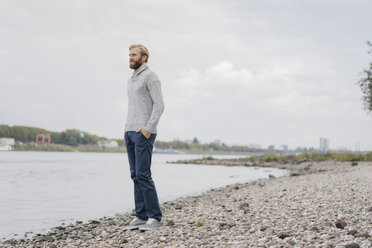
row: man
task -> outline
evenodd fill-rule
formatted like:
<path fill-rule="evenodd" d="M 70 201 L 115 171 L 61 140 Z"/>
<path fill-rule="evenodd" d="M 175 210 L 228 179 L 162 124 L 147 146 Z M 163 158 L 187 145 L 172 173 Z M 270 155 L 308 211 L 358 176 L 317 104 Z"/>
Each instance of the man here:
<path fill-rule="evenodd" d="M 134 192 L 136 216 L 125 229 L 132 229 L 149 230 L 161 228 L 161 221 L 162 215 L 155 186 L 151 176 L 151 162 L 153 145 L 157 134 L 157 125 L 164 109 L 164 104 L 161 89 L 161 83 L 157 75 L 149 69 L 147 62 L 149 57 L 149 53 L 146 47 L 140 44 L 134 44 L 129 47 L 130 52 L 129 55 L 130 68 L 134 70 L 132 77 L 128 81 L 127 85 L 128 101 L 128 109 L 127 118 L 125 126 L 125 140 L 130 168 L 131 177 L 134 183 Z"/>

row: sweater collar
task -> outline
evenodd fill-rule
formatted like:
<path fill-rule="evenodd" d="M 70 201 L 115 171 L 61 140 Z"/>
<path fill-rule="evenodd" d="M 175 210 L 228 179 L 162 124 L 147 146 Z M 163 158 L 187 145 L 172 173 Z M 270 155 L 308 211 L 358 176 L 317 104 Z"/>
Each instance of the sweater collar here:
<path fill-rule="evenodd" d="M 143 63 L 138 69 L 133 72 L 132 77 L 132 78 L 136 77 L 141 74 L 144 70 L 148 69 L 147 63 Z"/>

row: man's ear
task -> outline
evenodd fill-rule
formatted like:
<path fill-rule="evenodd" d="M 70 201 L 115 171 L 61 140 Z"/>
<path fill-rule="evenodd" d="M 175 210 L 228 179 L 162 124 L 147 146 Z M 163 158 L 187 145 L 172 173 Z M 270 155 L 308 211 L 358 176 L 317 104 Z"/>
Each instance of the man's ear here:
<path fill-rule="evenodd" d="M 146 63 L 145 62 L 147 58 L 146 54 L 145 56 L 144 54 L 142 57 L 142 63 Z"/>

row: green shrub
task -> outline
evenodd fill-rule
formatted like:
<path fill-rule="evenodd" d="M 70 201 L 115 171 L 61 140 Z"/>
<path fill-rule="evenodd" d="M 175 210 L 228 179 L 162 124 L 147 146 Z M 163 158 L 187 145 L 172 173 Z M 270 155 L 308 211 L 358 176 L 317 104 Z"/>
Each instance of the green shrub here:
<path fill-rule="evenodd" d="M 210 156 L 206 157 L 203 157 L 202 160 L 214 160 L 214 158 Z"/>

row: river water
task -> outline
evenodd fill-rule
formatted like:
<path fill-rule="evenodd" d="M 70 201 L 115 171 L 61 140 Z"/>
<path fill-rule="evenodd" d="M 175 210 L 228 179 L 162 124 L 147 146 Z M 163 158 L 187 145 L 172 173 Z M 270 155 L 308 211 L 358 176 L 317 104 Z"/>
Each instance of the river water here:
<path fill-rule="evenodd" d="M 128 161 L 125 153 L 34 152 L 0 152 L 0 239 L 29 237 L 36 233 L 46 233 L 51 227 L 63 224 L 67 224 L 80 220 L 84 221 L 131 211 L 134 207 L 133 196 L 133 184 L 130 178 Z M 184 196 L 198 194 L 212 188 L 251 181 L 267 177 L 271 174 L 277 177 L 287 175 L 288 171 L 271 168 L 237 167 L 172 164 L 167 164 L 166 161 L 175 161 L 181 159 L 189 159 L 200 158 L 207 155 L 153 154 L 152 175 L 157 188 L 159 199 L 162 202 Z M 233 158 L 238 156 L 220 155 L 212 155 L 217 158 Z"/>

